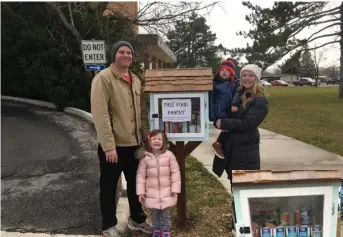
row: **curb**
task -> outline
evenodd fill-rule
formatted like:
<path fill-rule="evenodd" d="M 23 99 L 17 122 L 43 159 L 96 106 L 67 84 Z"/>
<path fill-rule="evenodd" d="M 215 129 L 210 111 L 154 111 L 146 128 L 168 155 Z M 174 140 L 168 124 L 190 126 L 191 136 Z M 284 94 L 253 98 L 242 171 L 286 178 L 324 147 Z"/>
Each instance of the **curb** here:
<path fill-rule="evenodd" d="M 127 185 L 125 177 L 123 173 L 121 175 L 121 181 L 122 197 L 119 198 L 117 206 L 117 215 L 118 221 L 117 228 L 120 233 L 124 232 L 126 228 L 129 215 L 129 209 L 127 197 Z M 1 236 L 4 237 L 31 237 L 35 236 L 40 237 L 67 237 L 78 236 L 97 237 L 102 235 L 69 235 L 53 234 L 33 233 L 29 233 L 11 232 L 1 231 Z M 56 105 L 50 102 L 24 98 L 8 96 L 1 95 L 1 100 L 5 100 L 19 102 L 27 104 L 34 105 L 51 109 L 57 109 Z M 93 119 L 91 113 L 77 108 L 69 107 L 65 107 L 63 112 L 79 117 L 93 123 Z"/>

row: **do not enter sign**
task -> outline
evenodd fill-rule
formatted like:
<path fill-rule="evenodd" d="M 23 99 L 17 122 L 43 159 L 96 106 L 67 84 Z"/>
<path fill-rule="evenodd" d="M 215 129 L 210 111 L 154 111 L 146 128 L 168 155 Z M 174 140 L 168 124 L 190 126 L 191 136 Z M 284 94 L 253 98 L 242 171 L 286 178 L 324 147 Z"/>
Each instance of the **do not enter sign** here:
<path fill-rule="evenodd" d="M 106 46 L 104 41 L 98 41 L 86 40 L 82 40 L 82 46 L 83 60 L 84 64 L 105 64 L 106 62 Z"/>

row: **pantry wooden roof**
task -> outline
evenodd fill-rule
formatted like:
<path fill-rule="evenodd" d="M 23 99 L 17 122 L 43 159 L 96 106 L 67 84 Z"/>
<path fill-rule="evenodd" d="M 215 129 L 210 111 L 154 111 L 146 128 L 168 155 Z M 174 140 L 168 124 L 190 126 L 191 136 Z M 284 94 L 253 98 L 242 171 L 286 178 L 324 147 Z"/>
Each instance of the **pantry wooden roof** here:
<path fill-rule="evenodd" d="M 187 92 L 212 91 L 212 83 L 213 77 L 211 68 L 181 68 L 177 69 L 173 68 L 174 69 L 150 69 L 145 71 L 144 80 L 145 78 L 145 92 Z"/>
<path fill-rule="evenodd" d="M 234 170 L 233 173 L 233 186 L 237 185 L 266 184 L 287 183 L 292 182 L 290 183 L 309 181 L 314 181 L 318 182 L 322 181 L 335 180 L 340 181 L 340 171 L 336 170 L 310 170 L 312 171 L 304 170 L 271 170 L 267 171 L 263 170 Z"/>

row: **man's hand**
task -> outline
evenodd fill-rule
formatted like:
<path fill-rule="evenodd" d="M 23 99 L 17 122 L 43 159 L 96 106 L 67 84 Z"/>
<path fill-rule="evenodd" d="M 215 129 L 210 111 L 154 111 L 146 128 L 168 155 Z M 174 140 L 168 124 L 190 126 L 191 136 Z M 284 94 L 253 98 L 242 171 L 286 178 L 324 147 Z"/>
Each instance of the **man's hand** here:
<path fill-rule="evenodd" d="M 221 129 L 221 121 L 219 118 L 216 122 L 216 125 L 217 129 Z"/>
<path fill-rule="evenodd" d="M 117 163 L 118 159 L 118 158 L 117 154 L 116 149 L 112 149 L 114 150 L 107 151 L 106 154 L 106 161 L 109 162 L 113 163 Z"/>
<path fill-rule="evenodd" d="M 139 195 L 139 201 L 142 205 L 143 204 L 145 200 L 145 196 L 143 195 Z"/>
<path fill-rule="evenodd" d="M 232 106 L 231 109 L 232 112 L 237 112 L 238 111 L 238 107 L 236 106 Z"/>

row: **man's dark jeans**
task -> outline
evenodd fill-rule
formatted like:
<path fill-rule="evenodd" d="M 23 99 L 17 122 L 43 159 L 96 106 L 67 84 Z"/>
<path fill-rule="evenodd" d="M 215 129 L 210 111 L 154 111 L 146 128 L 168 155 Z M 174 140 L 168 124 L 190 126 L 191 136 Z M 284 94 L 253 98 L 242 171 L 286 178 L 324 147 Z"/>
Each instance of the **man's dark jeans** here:
<path fill-rule="evenodd" d="M 136 194 L 136 174 L 139 162 L 135 157 L 135 152 L 138 146 L 132 147 L 117 147 L 116 149 L 118 157 L 118 162 L 116 163 L 106 162 L 106 156 L 102 148 L 99 143 L 98 150 L 98 154 L 100 165 L 100 206 L 102 217 L 102 230 L 105 230 L 111 227 L 116 226 L 117 222 L 116 213 L 116 205 L 115 201 L 117 184 L 122 171 L 123 171 L 127 182 L 127 193 L 130 209 L 130 218 L 137 223 L 142 223 L 146 221 L 146 215 L 144 212 Z"/>

